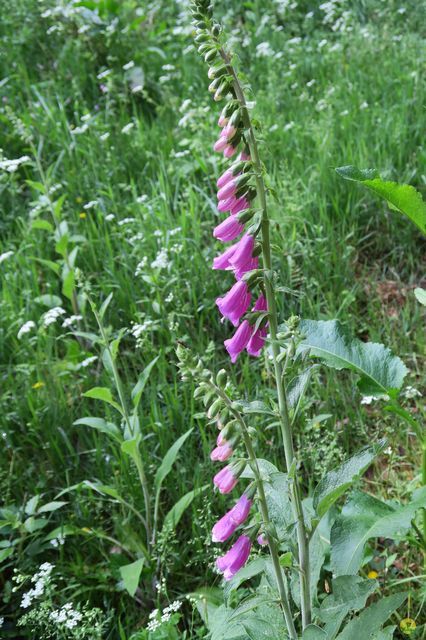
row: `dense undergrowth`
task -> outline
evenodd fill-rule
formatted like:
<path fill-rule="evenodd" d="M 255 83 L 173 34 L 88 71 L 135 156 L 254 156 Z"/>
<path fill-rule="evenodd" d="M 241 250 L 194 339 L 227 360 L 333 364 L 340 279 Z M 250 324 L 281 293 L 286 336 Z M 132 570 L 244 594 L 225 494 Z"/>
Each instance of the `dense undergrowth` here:
<path fill-rule="evenodd" d="M 212 277 L 211 219 L 215 216 L 214 185 L 220 167 L 209 151 L 217 128 L 206 91 L 206 80 L 192 43 L 190 22 L 183 2 L 63 2 L 20 0 L 3 9 L 0 94 L 1 296 L 0 358 L 1 490 L 4 527 L 0 531 L 3 637 L 127 638 L 147 625 L 151 610 L 185 596 L 181 614 L 175 611 L 153 638 L 205 637 L 198 611 L 200 590 L 220 584 L 212 569 L 217 553 L 209 541 L 214 509 L 224 501 L 205 492 L 211 475 L 208 426 L 192 400 L 193 388 L 180 382 L 174 349 L 179 341 L 205 356 L 212 368 L 230 367 L 221 344 L 227 333 L 213 311 L 220 278 Z M 371 196 L 342 182 L 332 168 L 345 164 L 380 168 L 382 176 L 422 187 L 424 177 L 421 3 L 369 2 L 268 2 L 222 3 L 223 19 L 257 99 L 256 109 L 262 116 L 262 150 L 280 205 L 272 203 L 273 241 L 279 248 L 281 281 L 287 285 L 280 301 L 283 312 L 316 319 L 337 317 L 363 340 L 383 341 L 402 357 L 409 370 L 405 406 L 420 414 L 425 326 L 412 290 L 423 282 L 425 245 L 416 229 Z M 360 445 L 384 434 L 390 446 L 365 480 L 382 498 L 400 500 L 414 487 L 421 463 L 418 445 L 402 420 L 382 412 L 380 402 L 365 404 L 345 375 L 325 376 L 319 370 L 301 431 L 305 489 L 312 488 L 323 468 L 331 468 Z M 197 489 L 177 526 L 161 525 L 133 598 L 124 587 L 120 567 L 138 559 L 146 542 L 139 515 L 144 513 L 141 488 L 130 458 L 104 433 L 74 421 L 91 415 L 116 422 L 116 408 L 82 395 L 93 387 L 113 387 L 111 369 L 102 361 L 98 326 L 87 297 L 98 307 L 112 293 L 102 326 L 111 339 L 119 337 L 117 365 L 127 400 L 142 371 L 157 357 L 142 393 L 139 409 L 143 462 L 150 482 L 171 445 L 194 425 L 161 489 L 159 523 L 184 494 Z M 18 620 L 32 607 L 22 608 L 22 595 L 32 585 L 12 578 L 34 575 L 45 562 L 52 563 L 52 590 L 44 595 L 57 609 L 68 602 L 90 608 L 100 632 L 80 636 L 52 635 L 33 621 L 17 629 Z M 393 546 L 383 540 L 370 550 L 363 572 L 377 571 L 383 591 L 400 580 L 413 589 L 407 613 L 419 622 L 415 637 L 423 637 L 421 608 L 426 594 L 418 555 L 406 539 Z M 244 360 L 233 377 L 253 396 L 266 360 Z M 259 445 L 272 461 L 283 456 L 274 432 L 264 431 Z M 66 226 L 67 246 L 58 246 L 54 222 Z M 40 511 L 41 504 L 63 502 Z M 75 276 L 65 278 L 71 264 Z"/>

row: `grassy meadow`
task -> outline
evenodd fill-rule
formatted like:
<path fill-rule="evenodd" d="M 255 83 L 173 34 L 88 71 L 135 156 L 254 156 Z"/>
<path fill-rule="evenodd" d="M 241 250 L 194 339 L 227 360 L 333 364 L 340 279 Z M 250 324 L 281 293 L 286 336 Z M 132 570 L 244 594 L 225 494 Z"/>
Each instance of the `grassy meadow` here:
<path fill-rule="evenodd" d="M 208 93 L 206 72 L 193 45 L 187 3 L 168 0 L 84 0 L 17 0 L 1 7 L 0 94 L 0 383 L 0 561 L 0 638 L 148 640 L 207 637 L 200 611 L 208 600 L 221 597 L 213 564 L 218 554 L 209 532 L 226 501 L 211 490 L 211 428 L 193 398 L 193 385 L 180 380 L 174 348 L 182 341 L 215 370 L 225 367 L 249 398 L 264 399 L 269 390 L 258 382 L 268 376 L 267 354 L 255 360 L 245 356 L 232 368 L 222 342 L 228 335 L 214 303 L 229 275 L 210 271 L 218 247 L 210 232 L 216 220 L 215 184 L 223 163 L 211 150 L 217 135 L 217 108 Z M 424 188 L 424 8 L 421 2 L 363 0 L 320 3 L 264 0 L 241 3 L 216 2 L 253 100 L 261 138 L 261 153 L 277 198 L 270 198 L 276 265 L 284 288 L 279 301 L 283 319 L 291 314 L 314 319 L 338 318 L 360 339 L 382 342 L 402 358 L 409 370 L 404 406 L 421 415 L 424 378 L 424 318 L 412 290 L 424 282 L 425 241 L 413 225 L 359 185 L 342 180 L 333 169 L 343 165 L 377 168 L 382 177 Z M 415 486 L 421 467 L 420 445 L 398 417 L 382 412 L 382 401 L 363 404 L 349 373 L 318 371 L 295 439 L 303 438 L 302 465 L 306 493 L 324 472 L 364 444 L 386 436 L 390 446 L 363 481 L 380 497 L 400 501 Z M 384 591 L 402 580 L 411 592 L 406 614 L 417 620 L 416 638 L 426 638 L 424 569 L 409 539 L 395 545 L 372 545 L 363 572 L 377 571 Z M 133 390 L 144 370 L 138 407 L 130 429 L 138 423 L 142 437 L 140 449 L 156 523 L 154 539 L 146 534 L 146 515 L 138 470 L 116 436 L 122 417 L 113 402 L 130 412 Z M 22 599 L 40 565 L 50 562 L 55 588 L 45 596 L 45 610 L 38 611 L 39 599 L 22 608 Z M 85 614 L 74 629 L 56 632 L 49 612 L 70 602 Z M 259 450 L 273 461 L 283 456 L 276 431 L 260 429 Z M 184 604 L 157 631 L 147 631 L 150 612 L 179 600 Z M 162 482 L 157 472 L 171 446 L 192 428 Z M 120 566 L 143 560 L 133 596 Z M 101 352 L 104 339 L 113 343 L 113 362 Z M 187 494 L 177 521 L 167 514 Z M 110 389 L 111 397 L 88 394 L 92 388 Z M 99 325 L 99 309 L 112 293 Z M 101 422 L 77 423 L 86 418 L 102 418 Z"/>

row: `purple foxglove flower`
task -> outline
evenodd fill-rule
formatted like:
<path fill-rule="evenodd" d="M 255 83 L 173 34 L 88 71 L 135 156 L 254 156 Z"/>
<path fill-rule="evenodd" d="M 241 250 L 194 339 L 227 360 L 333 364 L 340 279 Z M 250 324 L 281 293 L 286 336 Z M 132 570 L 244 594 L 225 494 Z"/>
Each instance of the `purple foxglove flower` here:
<path fill-rule="evenodd" d="M 212 461 L 225 461 L 231 457 L 233 453 L 233 450 L 231 446 L 227 441 L 225 443 L 217 447 L 211 452 L 210 457 Z"/>
<path fill-rule="evenodd" d="M 225 444 L 226 440 L 224 437 L 222 432 L 219 432 L 216 442 L 217 446 L 221 446 L 221 445 Z"/>
<path fill-rule="evenodd" d="M 219 117 L 218 122 L 218 126 L 222 128 L 227 125 L 227 124 L 229 120 L 228 118 L 221 114 Z"/>
<path fill-rule="evenodd" d="M 256 357 L 258 357 L 264 345 L 265 340 L 267 335 L 267 330 L 265 327 L 260 329 L 253 333 L 249 341 L 248 341 L 246 349 L 249 355 Z"/>
<path fill-rule="evenodd" d="M 238 328 L 231 339 L 225 340 L 224 344 L 231 358 L 231 362 L 235 363 L 239 355 L 246 347 L 250 339 L 252 331 L 251 327 L 247 320 L 244 320 Z"/>
<path fill-rule="evenodd" d="M 232 197 L 227 198 L 224 200 L 220 200 L 218 204 L 218 211 L 223 212 L 229 211 L 236 206 L 237 200 L 234 196 L 230 196 Z"/>
<path fill-rule="evenodd" d="M 218 201 L 226 199 L 235 195 L 236 187 L 235 180 L 233 179 L 231 180 L 230 180 L 218 191 L 217 195 Z"/>
<path fill-rule="evenodd" d="M 222 133 L 225 137 L 226 135 L 227 140 L 231 140 L 234 136 L 237 131 L 236 127 L 230 124 L 228 124 L 223 128 Z"/>
<path fill-rule="evenodd" d="M 227 540 L 236 530 L 237 526 L 230 518 L 228 512 L 215 524 L 212 530 L 212 542 L 223 542 Z"/>
<path fill-rule="evenodd" d="M 257 537 L 257 541 L 260 546 L 266 546 L 268 543 L 267 538 L 263 535 L 265 534 L 261 534 Z"/>
<path fill-rule="evenodd" d="M 246 209 L 250 208 L 250 203 L 245 197 L 241 197 L 237 199 L 234 205 L 231 210 L 231 214 L 235 215 Z"/>
<path fill-rule="evenodd" d="M 233 169 L 227 169 L 219 178 L 217 181 L 217 187 L 219 188 L 223 187 L 226 183 L 233 179 L 234 177 L 232 170 Z"/>
<path fill-rule="evenodd" d="M 255 311 L 267 311 L 267 302 L 265 297 L 262 293 L 257 300 L 252 310 Z"/>
<path fill-rule="evenodd" d="M 220 152 L 225 150 L 229 145 L 226 137 L 221 134 L 217 141 L 215 143 L 213 147 L 214 151 Z"/>
<path fill-rule="evenodd" d="M 244 161 L 250 161 L 251 158 L 249 154 L 244 151 L 240 153 L 240 155 L 239 160 Z"/>
<path fill-rule="evenodd" d="M 234 475 L 230 464 L 222 469 L 214 476 L 213 480 L 214 484 L 219 490 L 222 494 L 226 494 L 231 492 L 236 485 L 238 481 L 238 477 Z"/>
<path fill-rule="evenodd" d="M 223 242 L 227 242 L 235 240 L 242 232 L 244 229 L 244 225 L 239 222 L 236 216 L 231 215 L 214 228 L 213 232 L 213 236 Z"/>
<path fill-rule="evenodd" d="M 213 270 L 228 270 L 233 269 L 229 262 L 229 259 L 233 254 L 237 245 L 237 243 L 229 247 L 225 252 L 213 259 Z"/>
<path fill-rule="evenodd" d="M 228 144 L 224 147 L 223 152 L 223 153 L 226 158 L 230 158 L 236 153 L 237 149 L 237 148 L 232 146 L 231 144 Z"/>
<path fill-rule="evenodd" d="M 230 580 L 245 564 L 249 556 L 252 544 L 250 539 L 248 536 L 242 535 L 237 540 L 228 552 L 223 556 L 217 559 L 216 564 L 218 568 L 223 574 L 225 580 Z"/>
<path fill-rule="evenodd" d="M 229 511 L 229 515 L 232 521 L 238 526 L 242 524 L 247 518 L 249 514 L 252 504 L 252 500 L 248 498 L 246 494 L 243 493 L 233 508 Z"/>
<path fill-rule="evenodd" d="M 244 276 L 244 274 L 250 271 L 254 270 L 258 268 L 259 261 L 258 257 L 254 257 L 256 258 L 252 258 L 245 264 L 240 266 L 239 268 L 235 268 L 235 271 L 234 271 L 236 279 L 239 280 Z"/>
<path fill-rule="evenodd" d="M 245 314 L 250 304 L 251 296 L 246 283 L 238 280 L 223 298 L 217 298 L 216 303 L 223 316 L 229 319 L 234 326 L 238 326 L 241 316 Z M 241 341 L 241 338 L 236 337 L 236 333 L 232 339 L 234 345 L 239 345 Z M 244 349 L 248 341 L 248 337 L 247 340 L 243 347 Z"/>
<path fill-rule="evenodd" d="M 254 247 L 254 237 L 246 233 L 241 239 L 236 250 L 230 259 L 230 263 L 234 269 L 239 269 L 245 265 L 252 260 L 252 255 Z"/>

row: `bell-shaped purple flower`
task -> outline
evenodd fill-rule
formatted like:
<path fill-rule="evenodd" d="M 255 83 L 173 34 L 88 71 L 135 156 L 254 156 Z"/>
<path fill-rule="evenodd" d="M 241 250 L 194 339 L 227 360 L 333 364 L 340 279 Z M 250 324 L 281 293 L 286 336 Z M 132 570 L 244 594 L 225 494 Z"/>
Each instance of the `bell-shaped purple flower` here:
<path fill-rule="evenodd" d="M 212 538 L 213 542 L 223 542 L 228 539 L 243 522 L 247 519 L 252 505 L 252 501 L 244 493 L 231 510 L 226 513 L 214 526 L 212 530 Z"/>
<path fill-rule="evenodd" d="M 224 185 L 220 188 L 217 194 L 218 201 L 219 200 L 223 200 L 235 195 L 236 189 L 236 183 L 235 179 L 231 179 Z"/>
<path fill-rule="evenodd" d="M 260 546 L 266 546 L 268 543 L 268 541 L 264 534 L 261 533 L 257 538 L 257 541 Z"/>
<path fill-rule="evenodd" d="M 241 318 L 246 312 L 250 304 L 251 296 L 247 284 L 243 281 L 237 281 L 223 298 L 217 298 L 216 303 L 223 316 L 229 319 L 234 326 L 238 326 Z M 248 339 L 247 340 L 243 348 L 247 345 Z"/>
<path fill-rule="evenodd" d="M 228 145 L 224 147 L 223 153 L 226 158 L 230 158 L 236 153 L 237 149 L 237 148 L 232 146 L 232 144 L 226 144 Z"/>
<path fill-rule="evenodd" d="M 248 341 L 246 349 L 249 355 L 256 357 L 258 357 L 264 345 L 265 340 L 267 335 L 267 330 L 264 326 L 263 328 L 259 329 L 253 333 L 249 341 Z"/>
<path fill-rule="evenodd" d="M 222 494 L 226 494 L 231 492 L 236 485 L 238 481 L 238 475 L 235 474 L 231 465 L 228 465 L 222 469 L 214 476 L 213 480 L 214 484 L 219 490 Z"/>
<path fill-rule="evenodd" d="M 236 199 L 234 205 L 230 210 L 233 215 L 235 215 L 246 209 L 250 208 L 250 203 L 248 199 L 246 197 L 242 196 L 242 197 Z"/>
<path fill-rule="evenodd" d="M 228 270 L 232 269 L 232 265 L 229 262 L 230 257 L 232 256 L 235 251 L 237 244 L 234 244 L 227 249 L 213 260 L 213 270 Z"/>
<path fill-rule="evenodd" d="M 221 134 L 217 141 L 215 143 L 213 147 L 214 151 L 220 152 L 223 151 L 229 146 L 227 138 L 223 135 Z"/>
<path fill-rule="evenodd" d="M 224 443 L 214 448 L 211 453 L 210 457 L 212 461 L 222 461 L 222 462 L 227 460 L 232 456 L 233 452 L 232 445 L 228 442 L 224 442 Z"/>
<path fill-rule="evenodd" d="M 235 276 L 237 280 L 240 280 L 244 275 L 246 273 L 250 271 L 254 270 L 258 268 L 259 261 L 258 257 L 255 257 L 250 259 L 247 263 L 243 264 L 238 267 L 234 269 Z"/>
<path fill-rule="evenodd" d="M 223 556 L 217 559 L 216 564 L 218 568 L 223 574 L 225 580 L 230 580 L 245 564 L 250 554 L 252 543 L 248 536 L 242 535 L 237 540 L 228 552 Z"/>
<path fill-rule="evenodd" d="M 232 196 L 218 202 L 218 211 L 223 212 L 230 211 L 235 207 L 237 203 L 237 198 L 236 200 L 235 196 Z"/>
<path fill-rule="evenodd" d="M 250 261 L 251 261 L 254 247 L 254 237 L 246 233 L 241 239 L 238 244 L 238 246 L 232 257 L 230 258 L 230 262 L 234 269 L 239 269 Z"/>
<path fill-rule="evenodd" d="M 234 178 L 233 171 L 231 167 L 230 169 L 228 169 L 221 175 L 217 181 L 217 187 L 220 188 L 222 187 Z"/>
<path fill-rule="evenodd" d="M 251 336 L 252 332 L 250 325 L 247 320 L 244 320 L 238 328 L 231 339 L 225 340 L 224 344 L 231 358 L 231 362 L 235 363 L 240 353 L 246 348 Z"/>
<path fill-rule="evenodd" d="M 219 240 L 223 242 L 227 242 L 235 240 L 242 232 L 244 229 L 244 225 L 239 222 L 236 216 L 231 215 L 214 228 L 213 232 L 213 236 Z"/>

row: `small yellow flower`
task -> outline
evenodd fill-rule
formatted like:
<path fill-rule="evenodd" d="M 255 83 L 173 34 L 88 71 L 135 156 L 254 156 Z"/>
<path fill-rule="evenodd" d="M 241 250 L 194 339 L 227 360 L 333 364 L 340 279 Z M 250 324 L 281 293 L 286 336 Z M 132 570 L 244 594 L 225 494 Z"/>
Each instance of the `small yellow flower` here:
<path fill-rule="evenodd" d="M 37 381 L 36 383 L 32 385 L 32 388 L 36 390 L 41 388 L 45 386 L 45 383 L 41 381 Z"/>
<path fill-rule="evenodd" d="M 83 202 L 83 198 L 79 196 L 77 198 L 76 196 L 76 201 L 77 203 L 81 203 Z"/>
<path fill-rule="evenodd" d="M 367 577 L 370 579 L 377 579 L 378 577 L 378 573 L 376 571 L 372 570 L 368 573 Z"/>
<path fill-rule="evenodd" d="M 84 219 L 86 218 L 86 214 L 85 212 L 81 212 L 79 215 L 80 219 Z"/>
<path fill-rule="evenodd" d="M 413 619 L 409 618 L 406 618 L 400 621 L 400 628 L 403 633 L 407 635 L 411 635 L 411 634 L 416 628 L 416 623 Z"/>
<path fill-rule="evenodd" d="M 80 530 L 86 533 L 92 533 L 92 530 L 91 529 L 87 527 L 84 527 Z"/>

